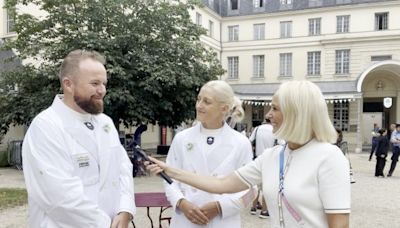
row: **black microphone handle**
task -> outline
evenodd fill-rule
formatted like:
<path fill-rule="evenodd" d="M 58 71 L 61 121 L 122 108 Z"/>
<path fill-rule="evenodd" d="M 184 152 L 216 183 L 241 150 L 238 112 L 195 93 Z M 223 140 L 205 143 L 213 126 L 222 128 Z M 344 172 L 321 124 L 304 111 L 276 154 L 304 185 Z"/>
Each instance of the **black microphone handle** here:
<path fill-rule="evenodd" d="M 160 172 L 159 174 L 168 184 L 172 184 L 173 181 L 171 179 L 164 171 Z"/>

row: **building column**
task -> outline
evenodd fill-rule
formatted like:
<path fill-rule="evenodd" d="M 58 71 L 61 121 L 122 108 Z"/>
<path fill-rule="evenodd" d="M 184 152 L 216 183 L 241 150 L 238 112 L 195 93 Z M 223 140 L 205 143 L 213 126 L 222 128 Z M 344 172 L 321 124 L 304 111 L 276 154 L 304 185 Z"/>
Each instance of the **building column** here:
<path fill-rule="evenodd" d="M 398 123 L 400 122 L 400 91 L 397 92 L 396 103 L 396 117 L 395 122 Z"/>
<path fill-rule="evenodd" d="M 358 153 L 362 152 L 362 142 L 361 125 L 362 120 L 363 104 L 363 99 L 362 97 L 358 99 L 357 100 L 357 107 L 358 111 L 357 118 L 357 140 L 356 145 L 355 152 Z"/>

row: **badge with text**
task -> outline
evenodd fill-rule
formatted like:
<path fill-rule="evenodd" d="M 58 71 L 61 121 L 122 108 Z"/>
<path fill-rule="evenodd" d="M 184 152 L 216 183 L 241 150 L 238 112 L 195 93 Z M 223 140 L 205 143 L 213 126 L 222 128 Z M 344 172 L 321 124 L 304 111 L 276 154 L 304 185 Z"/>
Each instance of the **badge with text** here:
<path fill-rule="evenodd" d="M 75 160 L 77 163 L 79 168 L 88 167 L 90 165 L 89 161 L 90 159 L 88 154 L 77 154 L 79 155 L 75 155 Z"/>

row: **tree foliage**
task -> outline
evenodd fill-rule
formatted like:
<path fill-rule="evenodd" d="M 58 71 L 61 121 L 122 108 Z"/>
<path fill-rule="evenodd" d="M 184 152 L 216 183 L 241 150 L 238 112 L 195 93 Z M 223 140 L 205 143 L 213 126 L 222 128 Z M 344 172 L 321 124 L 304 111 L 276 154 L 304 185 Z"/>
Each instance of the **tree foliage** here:
<path fill-rule="evenodd" d="M 61 60 L 70 51 L 78 48 L 98 51 L 104 54 L 107 60 L 106 66 L 109 78 L 105 100 L 105 113 L 111 116 L 115 123 L 122 122 L 127 126 L 145 123 L 156 123 L 166 126 L 175 126 L 186 120 L 194 117 L 194 106 L 198 89 L 201 85 L 223 73 L 222 69 L 214 53 L 203 46 L 198 39 L 206 31 L 191 21 L 189 11 L 197 4 L 191 2 L 147 0 L 6 0 L 6 7 L 17 7 L 15 27 L 18 37 L 5 43 L 5 48 L 15 50 L 19 58 L 25 62 L 24 66 L 14 71 L 3 72 L 0 77 L 0 109 L 1 131 L 6 132 L 10 124 L 29 124 L 34 116 L 51 104 L 55 94 L 60 93 L 60 87 L 57 76 Z M 35 4 L 43 12 L 40 17 L 31 14 L 26 9 Z M 18 90 L 13 89 L 14 85 L 18 85 Z"/>

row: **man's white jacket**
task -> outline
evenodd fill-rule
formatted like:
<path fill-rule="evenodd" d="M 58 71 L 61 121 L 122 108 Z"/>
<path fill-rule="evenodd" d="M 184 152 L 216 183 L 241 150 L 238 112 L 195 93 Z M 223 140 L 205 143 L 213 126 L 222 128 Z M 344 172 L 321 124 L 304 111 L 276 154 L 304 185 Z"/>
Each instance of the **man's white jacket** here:
<path fill-rule="evenodd" d="M 67 107 L 57 95 L 51 106 L 39 114 L 33 121 L 28 130 L 23 143 L 23 168 L 28 193 L 29 213 L 29 227 L 36 228 L 86 228 L 90 227 L 103 228 L 109 228 L 113 217 L 118 213 L 124 211 L 135 214 L 134 191 L 132 172 L 132 165 L 125 150 L 120 143 L 118 134 L 111 119 L 103 113 L 90 117 L 95 129 L 91 130 L 83 124 L 84 116 Z"/>

